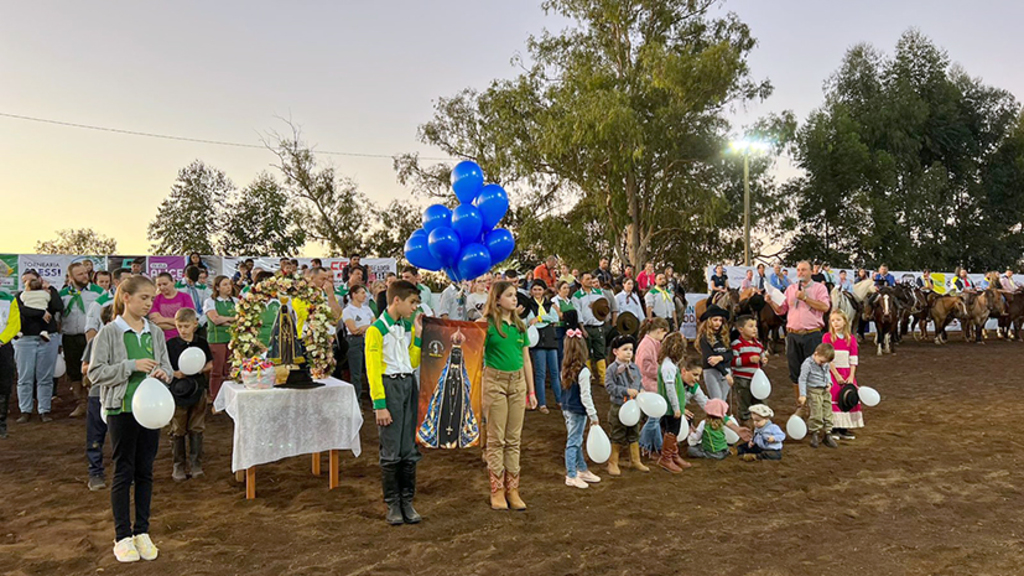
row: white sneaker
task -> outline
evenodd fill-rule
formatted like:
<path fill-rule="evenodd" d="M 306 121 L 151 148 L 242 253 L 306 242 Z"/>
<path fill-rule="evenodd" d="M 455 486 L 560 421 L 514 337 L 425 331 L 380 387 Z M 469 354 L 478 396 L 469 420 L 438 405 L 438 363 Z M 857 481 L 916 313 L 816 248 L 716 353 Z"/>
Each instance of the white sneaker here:
<path fill-rule="evenodd" d="M 587 471 L 579 472 L 577 477 L 585 482 L 590 483 L 599 483 L 601 480 L 601 478 L 588 470 Z"/>
<path fill-rule="evenodd" d="M 133 537 L 127 537 L 115 543 L 114 552 L 116 559 L 120 562 L 125 563 L 140 561 L 140 555 L 135 545 Z"/>
<path fill-rule="evenodd" d="M 144 560 L 150 561 L 156 559 L 158 555 L 158 549 L 153 543 L 148 534 L 142 534 L 134 537 L 134 544 L 140 557 Z"/>
<path fill-rule="evenodd" d="M 588 488 L 589 486 L 587 483 L 578 477 L 572 478 L 566 476 L 565 481 L 566 486 L 574 487 L 584 489 Z"/>

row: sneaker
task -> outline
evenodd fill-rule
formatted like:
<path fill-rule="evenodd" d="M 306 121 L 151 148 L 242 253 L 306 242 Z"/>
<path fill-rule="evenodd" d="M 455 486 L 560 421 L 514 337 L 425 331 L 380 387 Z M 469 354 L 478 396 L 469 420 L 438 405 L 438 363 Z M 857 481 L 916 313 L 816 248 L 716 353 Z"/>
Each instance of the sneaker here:
<path fill-rule="evenodd" d="M 20 424 L 24 424 L 29 422 L 30 418 L 30 414 L 24 413 L 22 415 L 17 418 L 16 422 Z"/>
<path fill-rule="evenodd" d="M 106 485 L 103 477 L 97 476 L 90 476 L 87 485 L 90 491 L 99 491 L 105 489 Z"/>
<path fill-rule="evenodd" d="M 53 420 L 52 416 L 51 418 L 48 413 L 42 413 L 44 414 L 40 414 L 40 421 L 43 423 L 48 423 L 53 421 Z"/>
<path fill-rule="evenodd" d="M 579 472 L 577 477 L 588 483 L 599 483 L 601 480 L 601 478 L 588 470 L 586 471 Z"/>
<path fill-rule="evenodd" d="M 846 432 L 848 433 L 843 433 L 839 435 L 839 438 L 846 441 L 853 440 L 856 438 L 853 434 Z"/>
<path fill-rule="evenodd" d="M 538 408 L 539 412 L 543 414 L 547 414 L 550 412 L 546 405 L 543 405 Z"/>
<path fill-rule="evenodd" d="M 590 486 L 584 481 L 578 477 L 573 478 L 566 476 L 565 481 L 566 486 L 574 487 L 584 489 L 588 488 Z"/>
<path fill-rule="evenodd" d="M 140 560 L 140 555 L 135 545 L 133 537 L 128 537 L 116 542 L 114 548 L 114 553 L 117 560 L 123 563 L 136 562 Z"/>
<path fill-rule="evenodd" d="M 143 559 L 148 561 L 155 560 L 158 555 L 158 550 L 151 540 L 148 534 L 142 534 L 134 536 L 134 545 L 138 552 L 139 556 Z"/>

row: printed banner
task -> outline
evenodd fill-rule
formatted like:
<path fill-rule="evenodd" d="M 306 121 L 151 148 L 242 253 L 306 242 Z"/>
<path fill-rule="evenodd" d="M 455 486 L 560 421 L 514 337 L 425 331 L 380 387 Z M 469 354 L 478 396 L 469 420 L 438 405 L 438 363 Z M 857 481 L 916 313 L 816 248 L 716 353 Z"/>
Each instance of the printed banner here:
<path fill-rule="evenodd" d="M 187 257 L 183 256 L 151 256 L 147 258 L 146 275 L 153 278 L 162 273 L 169 273 L 175 282 L 181 281 L 183 278 Z"/>
<path fill-rule="evenodd" d="M 29 270 L 34 270 L 39 274 L 40 278 L 58 290 L 64 287 L 66 271 L 72 260 L 73 256 L 61 255 L 19 255 L 19 274 L 23 274 Z M 19 277 L 19 291 L 24 289 Z"/>
<path fill-rule="evenodd" d="M 482 392 L 483 347 L 486 334 L 484 325 L 473 322 L 451 321 L 424 316 L 420 373 L 419 421 L 416 436 L 417 442 L 425 447 L 446 449 L 467 448 L 479 445 L 481 429 L 483 425 Z"/>
<path fill-rule="evenodd" d="M 130 271 L 132 267 L 132 263 L 137 259 L 147 260 L 145 256 L 135 256 L 118 255 L 106 257 L 109 268 L 107 269 L 112 272 L 120 268 L 123 268 Z M 144 262 L 140 269 L 142 271 L 148 270 Z"/>
<path fill-rule="evenodd" d="M 681 331 L 686 339 L 693 341 L 696 337 L 698 321 L 696 316 L 695 307 L 697 303 L 708 298 L 709 294 L 693 293 L 686 293 L 686 299 L 687 305 L 681 324 Z"/>
<path fill-rule="evenodd" d="M 0 292 L 4 292 L 10 295 L 14 295 L 18 291 L 20 279 L 19 266 L 19 256 L 15 254 L 0 254 Z"/>

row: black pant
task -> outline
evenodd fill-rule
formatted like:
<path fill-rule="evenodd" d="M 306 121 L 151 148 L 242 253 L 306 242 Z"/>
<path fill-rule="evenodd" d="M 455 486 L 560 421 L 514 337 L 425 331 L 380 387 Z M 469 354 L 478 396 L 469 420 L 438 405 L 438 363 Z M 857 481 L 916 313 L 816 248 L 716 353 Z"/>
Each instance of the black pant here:
<path fill-rule="evenodd" d="M 117 541 L 136 535 L 148 533 L 153 484 L 153 466 L 158 448 L 160 431 L 146 429 L 139 424 L 131 413 L 108 416 L 108 426 L 112 444 L 114 475 L 111 490 L 111 500 Z M 135 520 L 134 529 L 131 520 L 131 487 L 134 480 L 135 496 Z"/>
<path fill-rule="evenodd" d="M 82 365 L 82 357 L 87 343 L 85 334 L 63 334 L 61 340 L 61 346 L 63 349 L 66 366 L 66 374 L 70 382 L 81 382 L 83 378 L 81 369 Z"/>
<path fill-rule="evenodd" d="M 103 447 L 108 428 L 101 418 L 101 403 L 99 397 L 88 397 L 86 424 L 86 453 L 88 464 L 89 477 L 104 477 L 103 454 Z"/>
<path fill-rule="evenodd" d="M 0 429 L 4 428 L 6 424 L 10 395 L 15 381 L 16 367 L 14 355 L 14 348 L 13 344 L 10 343 L 0 346 Z"/>
<path fill-rule="evenodd" d="M 383 377 L 387 408 L 392 418 L 392 424 L 379 428 L 380 448 L 380 463 L 381 467 L 397 465 L 401 462 L 417 462 L 422 458 L 415 441 L 418 416 L 418 389 L 414 375 L 406 375 L 398 378 Z"/>
<path fill-rule="evenodd" d="M 663 433 L 679 436 L 683 418 L 676 418 L 669 414 L 665 414 L 660 421 L 660 425 Z M 668 409 L 671 410 L 671 405 Z"/>
<path fill-rule="evenodd" d="M 755 454 L 761 460 L 782 460 L 782 450 L 769 450 L 763 449 L 756 445 L 749 446 L 744 442 L 740 442 L 737 446 L 737 452 L 739 455 L 750 454 Z"/>
<path fill-rule="evenodd" d="M 802 364 L 807 358 L 812 356 L 817 346 L 821 344 L 823 336 L 821 330 L 817 330 L 804 334 L 800 334 L 792 332 L 787 333 L 786 342 L 786 352 L 791 382 L 798 383 Z"/>

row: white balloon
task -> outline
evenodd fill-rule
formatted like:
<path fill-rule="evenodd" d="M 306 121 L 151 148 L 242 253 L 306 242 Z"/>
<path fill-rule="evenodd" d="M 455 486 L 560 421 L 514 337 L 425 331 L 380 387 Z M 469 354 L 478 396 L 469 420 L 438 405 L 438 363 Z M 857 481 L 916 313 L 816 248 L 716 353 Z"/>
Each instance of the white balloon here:
<path fill-rule="evenodd" d="M 100 411 L 100 415 L 101 419 L 104 424 L 108 423 L 107 409 L 101 407 Z"/>
<path fill-rule="evenodd" d="M 730 445 L 736 444 L 740 441 L 740 437 L 737 433 L 727 426 L 724 429 L 726 440 Z"/>
<path fill-rule="evenodd" d="M 204 352 L 199 348 L 191 347 L 183 351 L 179 357 L 178 362 L 179 368 L 182 373 L 189 376 L 197 374 L 201 372 L 206 363 L 206 357 Z"/>
<path fill-rule="evenodd" d="M 175 411 L 175 405 L 173 397 L 167 386 L 161 381 L 152 377 L 148 377 L 140 383 L 132 398 L 132 413 L 139 424 L 146 428 L 155 430 L 163 428 L 170 423 Z"/>
<path fill-rule="evenodd" d="M 534 347 L 538 344 L 539 340 L 539 332 L 535 325 L 530 325 L 527 330 L 527 338 L 529 347 Z"/>
<path fill-rule="evenodd" d="M 619 409 L 619 419 L 622 424 L 626 426 L 631 426 L 636 425 L 639 421 L 641 413 L 641 410 L 636 400 L 629 400 Z"/>
<path fill-rule="evenodd" d="M 771 385 L 770 381 L 762 369 L 758 369 L 755 373 L 750 385 L 751 394 L 756 398 L 760 400 L 766 399 L 771 393 Z"/>
<path fill-rule="evenodd" d="M 601 427 L 596 425 L 590 427 L 587 438 L 587 453 L 591 460 L 598 464 L 606 462 L 609 458 L 611 453 L 611 446 L 610 441 L 607 435 Z"/>
<path fill-rule="evenodd" d="M 880 395 L 877 390 L 866 386 L 860 386 L 858 389 L 858 395 L 861 402 L 864 406 L 871 407 L 877 406 L 880 401 Z"/>
<path fill-rule="evenodd" d="M 66 362 L 62 354 L 59 354 L 56 359 L 54 370 L 53 378 L 60 378 L 66 374 Z"/>
<path fill-rule="evenodd" d="M 659 394 L 647 392 L 640 392 L 637 397 L 636 400 L 642 411 L 648 416 L 652 418 L 660 418 L 666 414 L 668 410 L 668 405 L 663 396 Z"/>
<path fill-rule="evenodd" d="M 806 436 L 807 430 L 806 423 L 798 415 L 793 414 L 787 422 L 786 427 L 786 432 L 789 439 L 796 440 L 801 440 Z"/>

